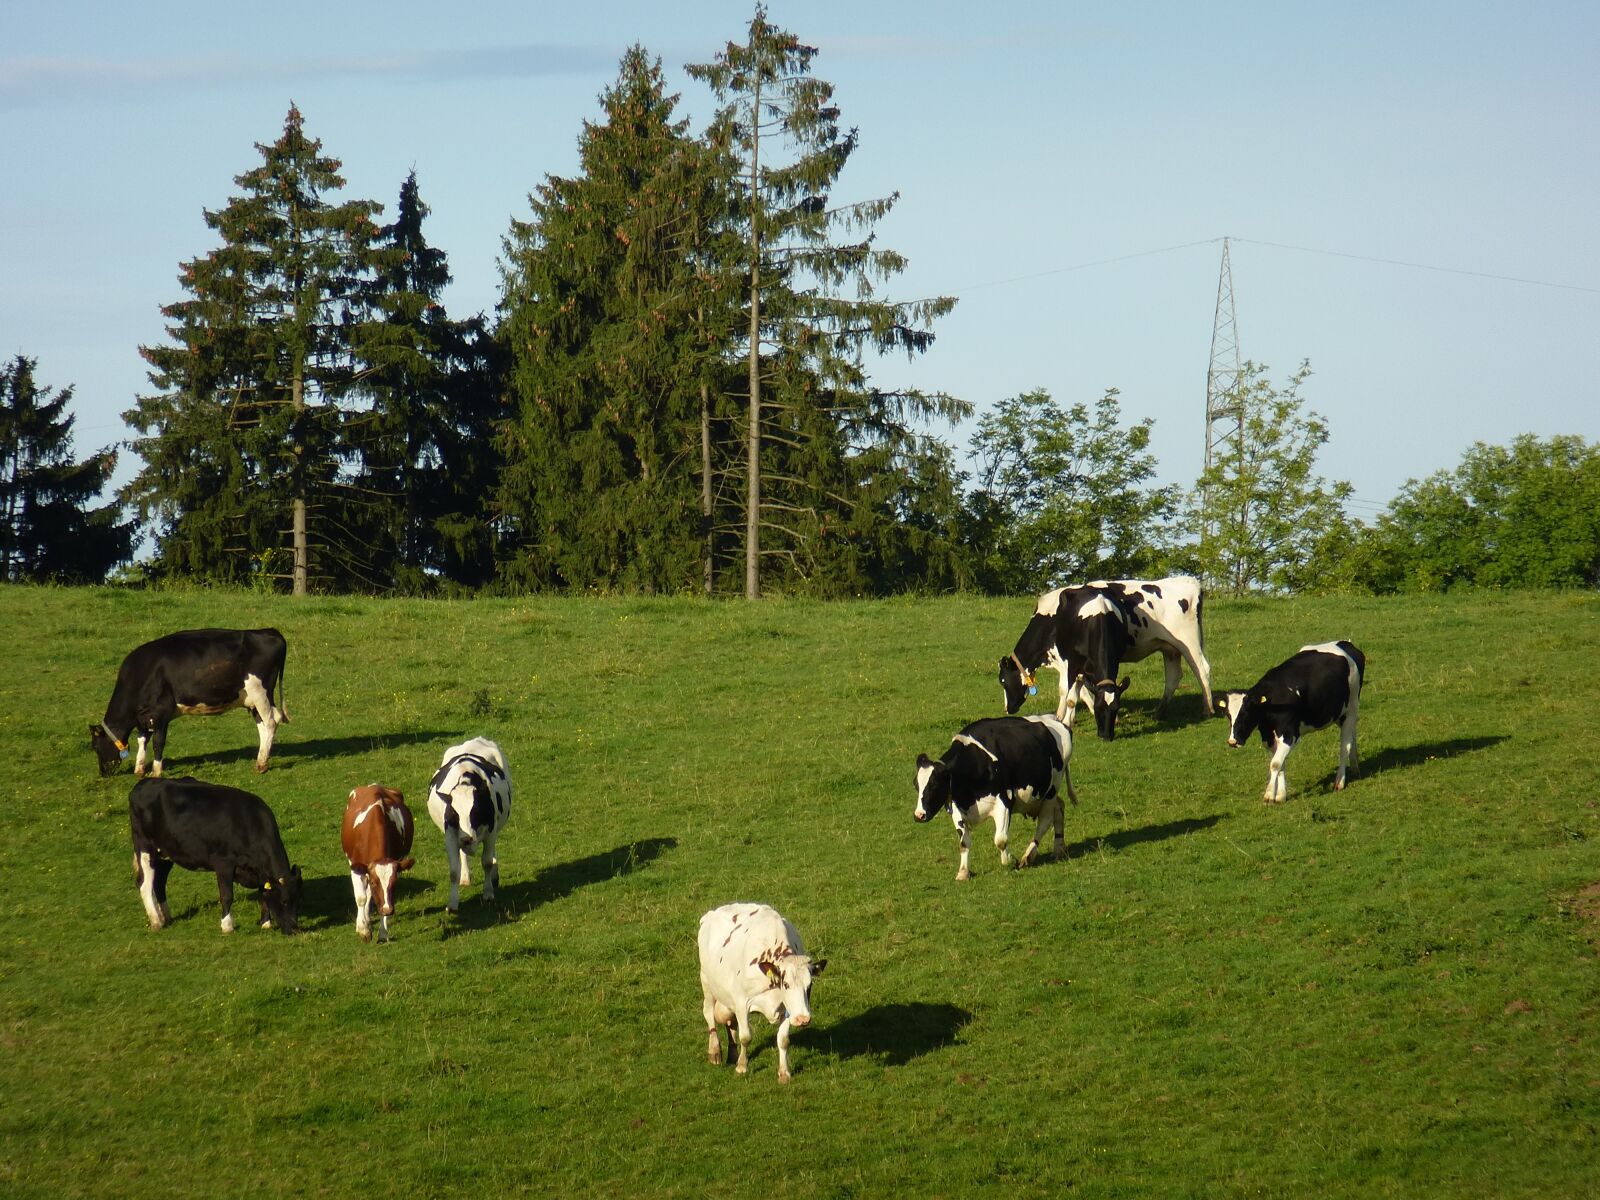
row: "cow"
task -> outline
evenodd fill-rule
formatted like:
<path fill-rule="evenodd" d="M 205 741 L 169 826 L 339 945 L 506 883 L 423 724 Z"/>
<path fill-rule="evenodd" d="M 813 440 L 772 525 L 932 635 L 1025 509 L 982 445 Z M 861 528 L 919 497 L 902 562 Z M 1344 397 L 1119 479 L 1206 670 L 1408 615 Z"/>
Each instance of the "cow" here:
<path fill-rule="evenodd" d="M 969 724 L 953 737 L 950 747 L 936 763 L 925 754 L 918 756 L 916 772 L 917 800 L 913 815 L 918 822 L 927 822 L 947 805 L 960 838 L 960 859 L 957 882 L 969 880 L 970 829 L 977 823 L 992 816 L 1002 865 L 1010 865 L 1009 824 L 1014 813 L 1037 818 L 1034 836 L 1020 860 L 1019 867 L 1030 865 L 1041 841 L 1054 829 L 1054 857 L 1065 853 L 1063 789 L 1075 806 L 1077 801 L 1068 770 L 1073 745 L 1070 726 L 1052 716 L 1041 716 L 986 718 Z"/>
<path fill-rule="evenodd" d="M 723 905 L 704 914 L 699 923 L 698 945 L 704 1016 L 708 1033 L 707 1058 L 713 1065 L 724 1062 L 720 1028 L 728 1029 L 728 1057 L 733 1055 L 735 1022 L 738 1041 L 737 1074 L 747 1074 L 751 1011 L 759 1012 L 778 1027 L 779 1081 L 786 1084 L 791 1078 L 787 1053 L 790 1027 L 806 1027 L 811 1021 L 809 998 L 812 983 L 826 968 L 826 960 L 808 958 L 796 927 L 769 905 L 748 902 Z"/>
<path fill-rule="evenodd" d="M 233 884 L 258 889 L 261 927 L 275 924 L 285 935 L 297 931 L 303 886 L 300 868 L 290 864 L 273 812 L 260 798 L 249 792 L 188 777 L 144 778 L 134 784 L 129 799 L 134 875 L 151 927 L 158 930 L 171 922 L 165 886 L 173 866 L 216 872 L 223 933 L 234 932 L 232 910 Z"/>
<path fill-rule="evenodd" d="M 1339 760 L 1334 788 L 1342 791 L 1348 778 L 1358 774 L 1357 723 L 1366 662 L 1364 654 L 1348 640 L 1303 646 L 1298 653 L 1266 672 L 1248 692 L 1226 691 L 1219 714 L 1229 722 L 1228 745 L 1236 748 L 1259 728 L 1262 741 L 1272 752 L 1264 803 L 1282 803 L 1287 797 L 1286 761 L 1303 731 L 1318 730 L 1338 721 L 1340 725 Z"/>
<path fill-rule="evenodd" d="M 497 744 L 480 736 L 448 749 L 428 788 L 428 810 L 435 824 L 443 831 L 451 883 L 448 911 L 458 912 L 460 885 L 471 882 L 468 855 L 475 846 L 480 848 L 484 878 L 481 896 L 492 901 L 499 877 L 494 841 L 510 816 L 512 789 L 507 762 Z"/>
<path fill-rule="evenodd" d="M 173 633 L 139 646 L 124 658 L 102 722 L 89 727 L 91 745 L 97 754 L 101 776 L 112 776 L 128 753 L 128 743 L 137 738 L 136 777 L 145 775 L 147 742 L 153 762 L 152 775 L 161 777 L 168 725 L 178 715 L 216 715 L 242 706 L 250 710 L 257 724 L 259 746 L 255 770 L 265 773 L 277 726 L 290 720 L 282 705 L 282 679 L 286 655 L 286 639 L 274 628 L 251 630 L 201 629 Z"/>
<path fill-rule="evenodd" d="M 1164 659 L 1165 685 L 1157 716 L 1164 718 L 1186 662 L 1202 688 L 1205 713 L 1212 714 L 1214 705 L 1202 626 L 1203 590 L 1198 580 L 1187 575 L 1153 580 L 1100 580 L 1078 587 L 1059 588 L 1043 595 L 1011 654 L 998 660 L 1005 712 L 1016 714 L 1034 687 L 1035 670 L 1048 666 L 1058 672 L 1060 689 L 1056 717 L 1072 725 L 1080 698 L 1092 702 L 1099 738 L 1112 741 L 1122 696 L 1130 680 L 1115 681 L 1119 666 L 1141 660 L 1159 651 Z"/>
<path fill-rule="evenodd" d="M 357 911 L 356 930 L 363 942 L 372 938 L 368 904 L 374 900 L 380 917 L 380 942 L 389 941 L 388 918 L 392 913 L 400 874 L 415 864 L 411 854 L 415 825 L 401 791 L 374 783 L 351 790 L 342 821 L 341 842 L 348 861 Z"/>

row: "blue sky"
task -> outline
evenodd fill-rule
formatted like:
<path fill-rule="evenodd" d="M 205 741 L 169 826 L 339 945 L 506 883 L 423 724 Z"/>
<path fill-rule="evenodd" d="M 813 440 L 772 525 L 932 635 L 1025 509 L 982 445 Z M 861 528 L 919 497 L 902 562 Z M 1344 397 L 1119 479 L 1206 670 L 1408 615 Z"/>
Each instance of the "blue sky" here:
<path fill-rule="evenodd" d="M 892 294 L 958 296 L 928 355 L 877 364 L 878 381 L 944 389 L 980 407 L 1040 386 L 1071 402 L 1119 388 L 1127 420 L 1152 417 L 1163 481 L 1191 485 L 1204 455 L 1204 394 L 1222 238 L 1230 236 L 1240 351 L 1283 381 L 1302 358 L 1314 368 L 1304 396 L 1332 424 L 1320 471 L 1356 486 L 1356 515 L 1371 518 L 1408 478 L 1455 466 L 1473 441 L 1505 443 L 1520 432 L 1600 434 L 1600 4 L 1566 3 L 871 4 L 772 0 L 770 19 L 821 49 L 815 65 L 862 141 L 836 192 L 845 201 L 901 193 L 878 238 L 911 259 Z M 148 384 L 137 347 L 165 339 L 159 306 L 181 298 L 177 265 L 213 247 L 201 210 L 222 208 L 294 102 L 347 176 L 346 194 L 392 204 L 412 168 L 432 212 L 426 232 L 450 257 L 452 314 L 494 311 L 502 237 L 544 175 L 574 171 L 578 134 L 631 42 L 658 55 L 695 129 L 710 116 L 710 99 L 682 73 L 743 32 L 750 3 L 426 4 L 130 5 L 59 0 L 0 11 L 0 354 L 34 356 L 43 386 L 74 386 L 80 454 L 127 436 L 119 415 Z M 944 433 L 965 448 L 969 427 Z"/>

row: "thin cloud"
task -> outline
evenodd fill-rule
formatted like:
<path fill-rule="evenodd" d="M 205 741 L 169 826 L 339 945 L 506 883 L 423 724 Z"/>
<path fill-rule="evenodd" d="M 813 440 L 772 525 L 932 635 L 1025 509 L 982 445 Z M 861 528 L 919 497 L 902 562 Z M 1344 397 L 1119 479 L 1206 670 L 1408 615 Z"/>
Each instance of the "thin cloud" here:
<path fill-rule="evenodd" d="M 86 102 L 184 90 L 206 90 L 217 86 L 282 85 L 305 81 L 356 77 L 412 83 L 437 83 L 582 74 L 614 70 L 618 52 L 593 46 L 531 45 L 377 54 L 331 55 L 300 59 L 265 60 L 233 55 L 173 58 L 119 59 L 52 57 L 0 59 L 0 107 L 15 107 L 67 100 Z"/>

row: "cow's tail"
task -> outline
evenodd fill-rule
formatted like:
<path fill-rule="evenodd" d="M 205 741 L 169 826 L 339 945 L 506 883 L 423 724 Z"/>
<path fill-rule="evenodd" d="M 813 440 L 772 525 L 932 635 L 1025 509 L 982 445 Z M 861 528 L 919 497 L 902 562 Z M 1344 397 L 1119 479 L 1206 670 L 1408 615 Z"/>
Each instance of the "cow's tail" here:
<path fill-rule="evenodd" d="M 285 642 L 279 659 L 276 685 L 277 699 L 274 705 L 274 719 L 280 723 L 289 723 L 291 719 L 286 709 L 286 703 L 284 699 L 284 681 L 287 647 Z"/>

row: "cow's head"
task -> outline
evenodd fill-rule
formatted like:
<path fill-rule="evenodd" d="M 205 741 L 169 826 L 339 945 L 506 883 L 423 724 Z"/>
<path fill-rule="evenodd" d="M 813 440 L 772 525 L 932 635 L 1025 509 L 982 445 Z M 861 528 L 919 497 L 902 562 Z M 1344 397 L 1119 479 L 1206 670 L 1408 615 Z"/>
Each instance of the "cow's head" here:
<path fill-rule="evenodd" d="M 1079 674 L 1078 684 L 1092 692 L 1097 734 L 1103 740 L 1114 740 L 1115 726 L 1123 694 L 1130 684 L 1130 677 L 1125 677 L 1119 682 L 1109 679 L 1089 683 L 1086 675 Z"/>
<path fill-rule="evenodd" d="M 1220 695 L 1215 714 L 1228 722 L 1228 745 L 1236 747 L 1244 743 L 1256 729 L 1267 701 L 1266 696 L 1237 691 L 1230 691 Z"/>
<path fill-rule="evenodd" d="M 780 991 L 783 1012 L 795 1027 L 804 1027 L 810 1023 L 809 996 L 813 980 L 826 968 L 826 959 L 814 960 L 804 954 L 784 954 L 773 957 L 763 957 L 756 962 L 768 980 L 771 987 Z"/>
<path fill-rule="evenodd" d="M 918 822 L 926 822 L 943 810 L 951 801 L 951 779 L 948 764 L 930 759 L 926 754 L 918 756 L 916 774 L 917 800 L 913 815 Z"/>
<path fill-rule="evenodd" d="M 262 896 L 273 921 L 282 934 L 296 933 L 303 894 L 303 882 L 300 868 L 292 865 L 288 873 L 268 880 L 262 885 Z"/>
<path fill-rule="evenodd" d="M 999 659 L 999 679 L 1003 693 L 1004 710 L 1009 715 L 1014 715 L 1034 690 L 1034 673 L 1024 668 L 1014 653 Z"/>
<path fill-rule="evenodd" d="M 407 857 L 399 860 L 385 858 L 368 866 L 368 878 L 378 910 L 382 915 L 392 915 L 394 911 L 394 900 L 400 873 L 414 867 L 414 858 Z"/>
<path fill-rule="evenodd" d="M 89 725 L 90 745 L 97 755 L 100 774 L 107 777 L 115 774 L 121 763 L 127 756 L 127 745 L 112 736 L 102 723 Z"/>

